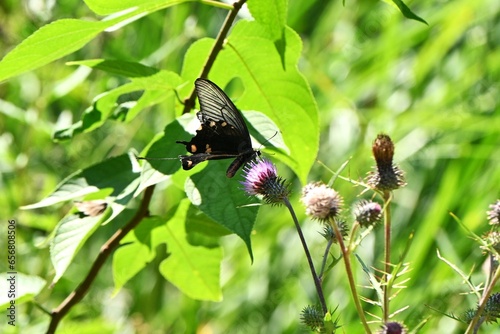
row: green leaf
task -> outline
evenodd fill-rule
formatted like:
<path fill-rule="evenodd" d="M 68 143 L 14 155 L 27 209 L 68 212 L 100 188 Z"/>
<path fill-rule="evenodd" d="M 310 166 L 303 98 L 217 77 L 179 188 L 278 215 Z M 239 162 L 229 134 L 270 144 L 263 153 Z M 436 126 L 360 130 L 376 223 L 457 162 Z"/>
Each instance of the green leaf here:
<path fill-rule="evenodd" d="M 161 71 L 155 68 L 151 67 L 135 62 L 120 60 L 96 59 L 87 60 L 67 62 L 66 65 L 73 65 L 86 66 L 91 68 L 101 70 L 113 74 L 131 78 L 136 77 L 145 77 L 153 75 Z"/>
<path fill-rule="evenodd" d="M 99 15 L 107 15 L 119 12 L 128 9 L 145 8 L 160 7 L 164 8 L 166 7 L 184 3 L 184 2 L 195 1 L 193 0 L 84 0 L 88 7 L 95 13 Z"/>
<path fill-rule="evenodd" d="M 0 63 L 0 82 L 6 79 L 24 72 L 35 69 L 71 53 L 81 48 L 106 28 L 112 26 L 112 21 L 104 22 L 86 21 L 74 19 L 62 19 L 49 24 L 42 27 L 22 42 L 4 57 Z"/>
<path fill-rule="evenodd" d="M 141 223 L 122 240 L 121 245 L 115 252 L 113 256 L 113 275 L 115 286 L 114 295 L 132 278 L 145 267 L 150 262 L 156 257 L 156 250 L 158 246 L 166 241 L 167 237 L 167 232 L 165 228 L 165 222 L 158 217 L 149 217 L 142 220 Z"/>
<path fill-rule="evenodd" d="M 218 223 L 239 236 L 245 243 L 252 261 L 253 261 L 253 256 L 250 236 L 259 210 L 259 206 L 254 206 L 242 207 L 246 205 L 259 202 L 253 197 L 248 197 L 241 188 L 241 184 L 237 182 L 238 174 L 232 179 L 227 178 L 225 175 L 229 162 L 217 161 L 210 161 L 202 171 L 187 178 L 185 186 L 186 194 L 193 204 L 197 206 L 209 217 Z"/>
<path fill-rule="evenodd" d="M 425 21 L 425 20 L 414 13 L 411 10 L 402 0 L 392 0 L 392 1 L 399 9 L 403 15 L 407 18 L 422 22 L 423 23 L 427 25 L 429 24 Z M 386 0 L 385 0 L 386 2 L 388 1 Z"/>
<path fill-rule="evenodd" d="M 180 117 L 176 120 L 166 126 L 164 132 L 159 137 L 154 139 L 147 151 L 145 158 L 150 160 L 146 160 L 146 164 L 150 165 L 155 170 L 164 175 L 170 175 L 174 173 L 179 169 L 181 165 L 179 161 L 178 156 L 186 153 L 185 147 L 175 142 L 177 140 L 187 140 L 193 135 L 186 131 L 184 127 L 191 127 L 187 124 L 193 124 L 196 126 L 197 121 L 193 115 L 188 114 Z M 151 177 L 160 181 L 157 175 L 151 173 L 151 170 L 144 167 L 141 182 L 141 188 L 145 188 L 144 184 L 151 185 L 156 183 L 148 179 Z"/>
<path fill-rule="evenodd" d="M 240 21 L 233 29 L 226 45 L 219 55 L 209 76 L 214 82 L 224 89 L 228 82 L 236 77 L 240 78 L 246 91 L 235 103 L 240 109 L 260 111 L 270 118 L 280 129 L 284 141 L 291 154 L 276 153 L 275 157 L 283 161 L 297 174 L 301 181 L 305 183 L 310 169 L 315 160 L 319 145 L 319 135 L 318 112 L 314 98 L 306 81 L 297 69 L 298 60 L 302 48 L 300 38 L 290 29 L 286 28 L 286 52 L 285 57 L 286 65 L 283 69 L 280 57 L 273 42 L 267 39 L 265 30 L 256 22 Z M 186 54 L 182 78 L 194 81 L 201 70 L 203 63 L 213 44 L 212 40 L 204 39 L 193 44 Z"/>
<path fill-rule="evenodd" d="M 129 196 L 137 186 L 137 182 L 141 170 L 135 159 L 126 154 L 111 158 L 73 174 L 68 177 L 60 183 L 52 193 L 37 203 L 21 207 L 23 209 L 34 209 L 49 206 L 61 202 L 79 198 L 106 188 L 112 189 L 108 198 L 113 199 L 113 198 L 122 199 Z"/>
<path fill-rule="evenodd" d="M 276 0 L 272 1 L 264 0 L 249 0 L 247 3 L 249 10 L 255 20 L 261 24 L 268 33 L 270 40 L 275 41 L 282 39 L 284 36 L 284 31 L 286 24 L 288 1 L 286 0 Z"/>
<path fill-rule="evenodd" d="M 111 31 L 119 28 L 123 25 L 128 24 L 150 13 L 187 1 L 177 0 L 168 1 L 162 0 L 153 0 L 149 1 L 129 1 L 121 5 L 116 1 L 86 1 L 96 7 L 93 7 L 97 13 L 114 13 L 117 8 L 125 9 L 131 6 L 129 11 L 124 11 L 112 17 L 108 17 L 101 21 L 89 21 L 74 19 L 64 19 L 53 22 L 42 27 L 18 45 L 0 61 L 0 82 L 14 76 L 40 67 L 80 49 L 100 33 L 106 30 Z"/>
<path fill-rule="evenodd" d="M 105 218 L 105 216 L 82 216 L 79 214 L 70 214 L 60 221 L 56 227 L 54 237 L 50 244 L 50 250 L 51 260 L 55 270 L 55 275 L 53 279 L 52 284 L 56 283 L 61 278 L 76 254 L 85 242 L 100 225 L 100 224 Z"/>
<path fill-rule="evenodd" d="M 5 272 L 0 274 L 0 291 L 3 291 L 0 295 L 0 306 L 4 311 L 10 304 L 10 300 L 14 299 L 16 304 L 17 305 L 34 299 L 34 297 L 38 295 L 46 284 L 45 280 L 37 276 L 28 275 L 18 272 L 14 275 Z M 15 283 L 15 289 L 13 289 L 15 294 L 14 298 L 9 298 L 8 293 L 11 289 L 11 283 Z M 15 281 L 12 281 L 12 276 L 15 276 Z"/>
<path fill-rule="evenodd" d="M 131 82 L 125 84 L 102 94 L 95 98 L 92 106 L 85 111 L 81 120 L 75 123 L 68 128 L 59 130 L 54 133 L 54 140 L 66 140 L 71 138 L 77 134 L 84 132 L 90 132 L 103 125 L 108 118 L 119 119 L 128 122 L 135 118 L 141 111 L 148 107 L 162 102 L 169 97 L 181 82 L 180 78 L 176 73 L 156 69 L 137 63 L 98 59 L 93 60 L 74 62 L 70 64 L 89 66 L 93 68 L 103 70 L 113 74 L 130 76 Z"/>
<path fill-rule="evenodd" d="M 220 287 L 220 264 L 222 260 L 222 249 L 218 247 L 209 248 L 200 246 L 193 246 L 188 242 L 185 227 L 186 215 L 189 209 L 190 203 L 186 200 L 182 200 L 174 217 L 166 224 L 167 234 L 166 239 L 170 256 L 160 264 L 160 271 L 164 277 L 177 287 L 190 298 L 204 300 L 218 301 L 222 300 L 222 293 Z"/>

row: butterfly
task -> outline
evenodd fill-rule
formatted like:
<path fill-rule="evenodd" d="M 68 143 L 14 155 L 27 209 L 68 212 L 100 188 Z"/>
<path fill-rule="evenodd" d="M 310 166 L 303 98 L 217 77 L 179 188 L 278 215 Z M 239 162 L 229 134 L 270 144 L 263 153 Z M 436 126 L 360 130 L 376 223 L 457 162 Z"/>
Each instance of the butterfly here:
<path fill-rule="evenodd" d="M 241 113 L 225 93 L 214 83 L 206 79 L 199 78 L 195 82 L 195 88 L 200 104 L 200 110 L 196 115 L 201 124 L 195 135 L 189 142 L 185 141 L 175 141 L 186 146 L 186 150 L 192 155 L 183 155 L 179 156 L 184 170 L 189 170 L 203 161 L 235 158 L 226 171 L 226 176 L 231 179 L 241 166 L 260 155 L 260 151 L 252 149 L 250 134 Z"/>

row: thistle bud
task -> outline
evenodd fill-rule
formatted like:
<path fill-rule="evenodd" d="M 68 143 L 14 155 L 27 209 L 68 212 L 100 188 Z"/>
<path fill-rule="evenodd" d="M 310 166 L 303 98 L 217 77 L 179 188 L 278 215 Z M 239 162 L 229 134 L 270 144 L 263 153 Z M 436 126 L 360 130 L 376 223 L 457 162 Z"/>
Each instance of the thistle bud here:
<path fill-rule="evenodd" d="M 317 332 L 321 332 L 325 329 L 324 320 L 324 316 L 318 307 L 313 306 L 309 305 L 302 310 L 301 315 L 301 319 L 302 323 L 309 327 L 312 331 Z"/>
<path fill-rule="evenodd" d="M 333 226 L 329 224 L 325 224 L 323 231 L 319 233 L 328 241 L 332 240 L 334 244 L 338 242 Z M 336 223 L 338 227 L 338 228 L 343 240 L 348 235 L 349 229 L 348 224 L 344 221 L 339 221 L 335 220 L 334 223 Z"/>
<path fill-rule="evenodd" d="M 383 325 L 381 330 L 377 333 L 382 334 L 406 334 L 407 332 L 407 328 L 402 324 L 398 322 L 388 322 Z"/>
<path fill-rule="evenodd" d="M 375 224 L 381 220 L 382 216 L 382 210 L 381 205 L 377 203 L 372 201 L 362 200 L 357 203 L 354 209 L 354 215 L 357 222 L 363 227 L 367 227 Z"/>
<path fill-rule="evenodd" d="M 374 189 L 385 191 L 397 189 L 406 185 L 403 171 L 393 164 L 394 149 L 394 145 L 390 137 L 384 134 L 379 134 L 373 144 L 372 150 L 376 163 L 376 167 L 374 171 L 370 172 L 367 179 L 367 183 Z"/>

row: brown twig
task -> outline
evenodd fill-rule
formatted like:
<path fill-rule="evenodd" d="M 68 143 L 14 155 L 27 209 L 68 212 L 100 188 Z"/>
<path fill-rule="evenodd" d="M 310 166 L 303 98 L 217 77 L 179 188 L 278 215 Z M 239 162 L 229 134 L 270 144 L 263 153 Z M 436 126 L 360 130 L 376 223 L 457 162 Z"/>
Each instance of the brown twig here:
<path fill-rule="evenodd" d="M 215 61 L 218 54 L 223 48 L 223 43 L 235 19 L 237 14 L 243 5 L 247 0 L 239 0 L 233 4 L 233 8 L 228 14 L 218 35 L 212 48 L 210 52 L 200 75 L 201 78 L 206 78 L 212 67 Z M 184 105 L 183 114 L 189 113 L 194 107 L 196 97 L 195 90 L 194 87 L 188 98 L 184 99 Z"/>
<path fill-rule="evenodd" d="M 114 235 L 102 246 L 98 255 L 87 275 L 77 288 L 57 307 L 51 312 L 51 321 L 46 333 L 50 334 L 54 333 L 59 323 L 72 307 L 80 301 L 86 294 L 103 265 L 119 244 L 122 239 L 141 222 L 143 218 L 147 216 L 149 212 L 149 205 L 154 191 L 155 185 L 146 188 L 144 195 L 139 208 L 133 218 L 122 228 L 116 231 Z"/>

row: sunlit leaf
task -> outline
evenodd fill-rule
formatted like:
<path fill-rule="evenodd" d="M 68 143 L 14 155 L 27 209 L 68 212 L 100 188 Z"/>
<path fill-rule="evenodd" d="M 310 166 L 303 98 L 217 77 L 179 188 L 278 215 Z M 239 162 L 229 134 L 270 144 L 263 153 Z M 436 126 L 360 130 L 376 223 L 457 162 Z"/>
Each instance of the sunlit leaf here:
<path fill-rule="evenodd" d="M 186 215 L 190 205 L 189 201 L 183 200 L 179 206 L 175 215 L 166 225 L 167 233 L 166 239 L 170 256 L 160 264 L 160 271 L 162 275 L 176 286 L 184 293 L 193 299 L 219 301 L 222 299 L 222 292 L 220 286 L 220 265 L 222 258 L 222 251 L 220 247 L 215 247 L 209 248 L 201 246 L 193 246 L 188 242 L 185 227 L 185 223 Z"/>

